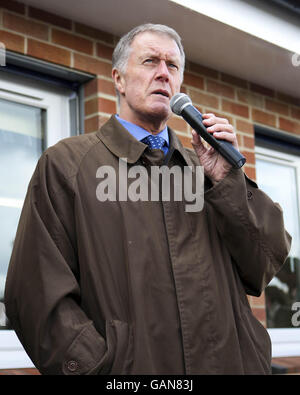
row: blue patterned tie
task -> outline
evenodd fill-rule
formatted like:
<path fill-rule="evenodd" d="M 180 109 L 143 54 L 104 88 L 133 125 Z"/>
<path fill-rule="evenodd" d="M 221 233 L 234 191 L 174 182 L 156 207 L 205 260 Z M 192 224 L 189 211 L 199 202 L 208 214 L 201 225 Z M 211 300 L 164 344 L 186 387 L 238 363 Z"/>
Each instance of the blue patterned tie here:
<path fill-rule="evenodd" d="M 154 135 L 150 135 L 140 140 L 144 143 L 148 145 L 150 149 L 159 149 L 163 150 L 163 147 L 165 143 L 165 141 L 162 137 Z"/>

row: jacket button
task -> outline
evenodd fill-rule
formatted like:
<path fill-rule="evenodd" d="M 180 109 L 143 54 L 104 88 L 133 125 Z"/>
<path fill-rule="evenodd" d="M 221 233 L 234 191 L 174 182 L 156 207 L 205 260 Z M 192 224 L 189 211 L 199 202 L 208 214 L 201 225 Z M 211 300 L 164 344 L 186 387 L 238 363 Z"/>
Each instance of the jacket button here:
<path fill-rule="evenodd" d="M 73 360 L 71 360 L 67 362 L 67 369 L 72 372 L 75 372 L 76 371 L 78 367 L 78 363 L 75 361 Z"/>
<path fill-rule="evenodd" d="M 248 200 L 252 199 L 253 195 L 251 191 L 247 191 L 247 196 Z"/>

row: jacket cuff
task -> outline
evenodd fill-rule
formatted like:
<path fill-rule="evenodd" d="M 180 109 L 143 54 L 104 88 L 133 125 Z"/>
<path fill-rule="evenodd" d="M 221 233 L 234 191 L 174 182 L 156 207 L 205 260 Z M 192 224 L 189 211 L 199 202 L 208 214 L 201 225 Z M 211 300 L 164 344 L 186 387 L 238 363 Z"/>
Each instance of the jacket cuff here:
<path fill-rule="evenodd" d="M 211 200 L 209 199 L 215 200 L 215 198 L 220 198 L 220 193 L 222 196 L 225 192 L 227 196 L 231 194 L 236 190 L 242 191 L 240 189 L 244 190 L 247 186 L 254 188 L 258 188 L 257 184 L 252 180 L 244 173 L 242 169 L 232 168 L 229 172 L 224 179 L 214 183 L 210 181 L 210 188 L 206 189 L 205 196 L 205 200 Z M 248 189 L 247 194 L 248 198 L 250 197 L 251 193 Z"/>

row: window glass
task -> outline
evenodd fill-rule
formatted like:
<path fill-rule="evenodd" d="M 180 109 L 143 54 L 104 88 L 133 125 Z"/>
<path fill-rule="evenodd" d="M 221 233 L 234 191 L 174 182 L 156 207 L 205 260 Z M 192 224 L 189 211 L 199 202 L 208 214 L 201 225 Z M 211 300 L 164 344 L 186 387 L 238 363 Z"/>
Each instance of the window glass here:
<path fill-rule="evenodd" d="M 281 270 L 271 282 L 265 291 L 267 318 L 267 324 L 268 328 L 286 328 L 293 327 L 292 317 L 294 313 L 292 307 L 294 303 L 300 300 L 300 268 L 299 264 L 300 260 L 299 225 L 299 208 L 298 177 L 298 166 L 292 161 L 281 161 L 270 158 L 264 159 L 261 155 L 256 159 L 257 180 L 259 187 L 267 193 L 274 201 L 279 203 L 283 210 L 284 216 L 285 226 L 293 239 L 290 253 L 286 263 Z"/>
<path fill-rule="evenodd" d="M 38 159 L 42 153 L 44 145 L 44 131 L 43 124 L 44 110 L 40 108 L 3 99 L 0 99 L 0 179 L 0 290 L 0 302 L 3 302 L 5 282 L 6 275 L 15 235 L 23 203 L 29 182 L 32 175 Z M 5 317 L 3 305 L 4 304 L 0 303 L 0 328 L 5 327 Z"/>

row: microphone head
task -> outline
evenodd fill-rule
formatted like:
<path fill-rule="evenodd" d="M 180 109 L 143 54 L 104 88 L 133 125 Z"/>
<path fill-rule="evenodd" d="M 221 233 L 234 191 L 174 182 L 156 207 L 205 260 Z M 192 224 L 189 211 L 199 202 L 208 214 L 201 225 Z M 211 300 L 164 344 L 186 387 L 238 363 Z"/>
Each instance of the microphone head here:
<path fill-rule="evenodd" d="M 189 96 L 183 93 L 178 93 L 173 96 L 170 101 L 170 105 L 172 112 L 173 112 L 178 115 L 181 115 L 183 108 L 187 105 L 193 104 Z"/>

